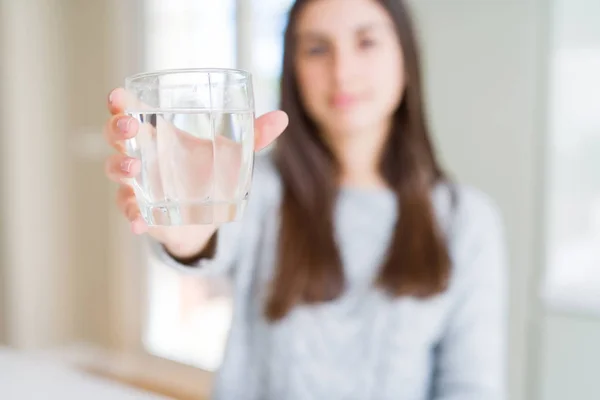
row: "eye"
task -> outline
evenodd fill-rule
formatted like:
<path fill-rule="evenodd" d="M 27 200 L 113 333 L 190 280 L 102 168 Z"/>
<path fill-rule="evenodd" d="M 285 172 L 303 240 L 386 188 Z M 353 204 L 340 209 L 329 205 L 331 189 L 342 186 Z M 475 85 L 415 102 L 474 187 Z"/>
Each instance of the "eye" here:
<path fill-rule="evenodd" d="M 366 38 L 360 40 L 359 45 L 361 49 L 367 49 L 375 46 L 376 44 L 376 42 L 375 41 L 371 39 Z"/>
<path fill-rule="evenodd" d="M 323 45 L 319 45 L 315 46 L 312 46 L 308 48 L 307 47 L 306 53 L 311 56 L 315 56 L 320 55 L 326 53 L 327 49 L 327 47 Z"/>

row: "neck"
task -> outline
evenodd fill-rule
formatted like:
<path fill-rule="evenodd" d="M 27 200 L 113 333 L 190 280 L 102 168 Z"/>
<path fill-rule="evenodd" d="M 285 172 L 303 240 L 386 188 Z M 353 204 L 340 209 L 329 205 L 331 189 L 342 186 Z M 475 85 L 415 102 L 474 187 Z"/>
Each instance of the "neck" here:
<path fill-rule="evenodd" d="M 340 186 L 362 187 L 366 188 L 387 186 L 383 178 L 380 173 L 380 162 L 383 150 L 387 137 L 388 128 L 382 128 L 348 134 L 344 133 L 326 136 L 333 139 L 328 143 L 341 167 Z"/>

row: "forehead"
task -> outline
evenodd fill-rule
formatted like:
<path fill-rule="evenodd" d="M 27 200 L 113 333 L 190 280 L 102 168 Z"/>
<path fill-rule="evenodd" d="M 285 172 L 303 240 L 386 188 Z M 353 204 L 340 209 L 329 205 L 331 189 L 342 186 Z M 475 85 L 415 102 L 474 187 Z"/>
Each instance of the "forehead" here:
<path fill-rule="evenodd" d="M 390 17 L 382 5 L 377 0 L 314 0 L 308 1 L 301 11 L 297 23 L 296 33 L 300 35 L 317 33 L 323 35 L 333 35 L 367 30 L 380 29 L 383 27 L 388 27 L 392 22 Z"/>

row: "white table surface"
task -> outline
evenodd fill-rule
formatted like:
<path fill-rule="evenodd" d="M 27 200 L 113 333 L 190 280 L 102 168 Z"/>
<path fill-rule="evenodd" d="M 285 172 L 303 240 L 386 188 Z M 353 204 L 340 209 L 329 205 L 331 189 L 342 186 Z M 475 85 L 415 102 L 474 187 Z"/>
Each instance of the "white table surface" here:
<path fill-rule="evenodd" d="M 72 399 L 101 400 L 168 400 L 165 398 L 87 374 L 53 360 L 0 347 L 0 399 L 11 400 L 68 400 Z"/>

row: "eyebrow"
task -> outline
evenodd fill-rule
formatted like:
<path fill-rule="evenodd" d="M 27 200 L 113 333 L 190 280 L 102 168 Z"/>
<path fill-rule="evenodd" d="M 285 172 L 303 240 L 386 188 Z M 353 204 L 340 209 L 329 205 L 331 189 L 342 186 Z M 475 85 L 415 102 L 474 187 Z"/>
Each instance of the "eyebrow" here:
<path fill-rule="evenodd" d="M 319 40 L 323 40 L 327 39 L 327 35 L 323 33 L 316 31 L 307 31 L 303 32 L 301 31 L 296 34 L 297 38 L 306 39 Z M 370 23 L 359 26 L 353 30 L 357 33 L 362 34 L 371 30 L 384 28 L 388 26 L 389 24 L 379 22 L 375 23 Z"/>

